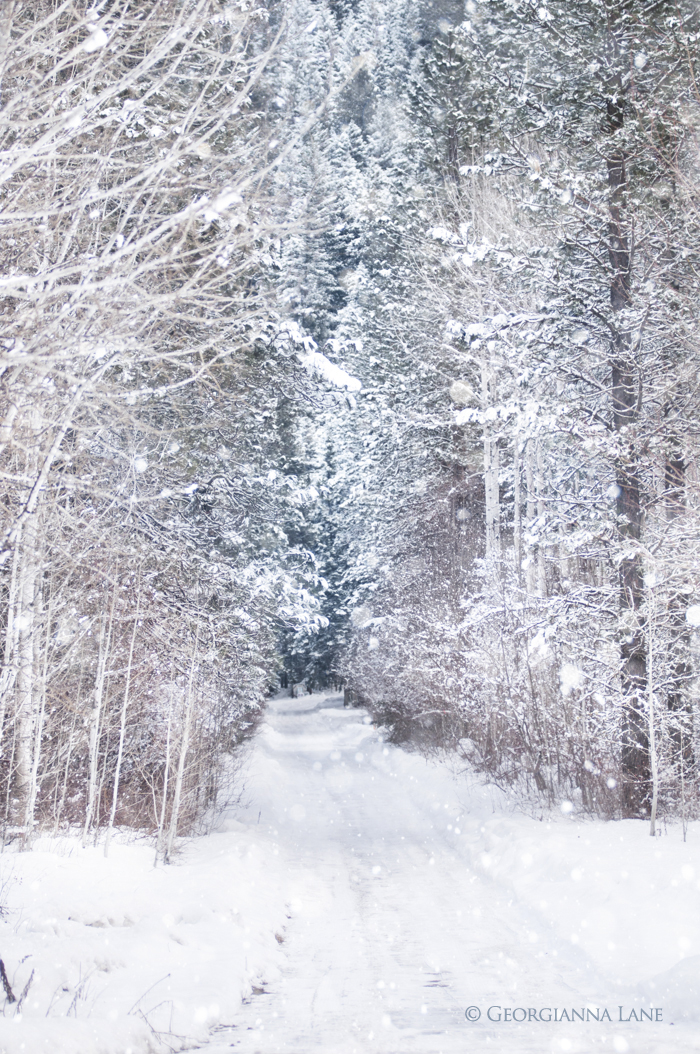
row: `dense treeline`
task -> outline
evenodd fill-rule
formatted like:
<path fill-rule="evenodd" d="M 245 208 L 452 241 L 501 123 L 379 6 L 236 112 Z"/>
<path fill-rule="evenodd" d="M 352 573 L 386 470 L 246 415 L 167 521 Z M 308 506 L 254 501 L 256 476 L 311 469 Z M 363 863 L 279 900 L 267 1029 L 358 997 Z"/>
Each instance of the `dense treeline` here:
<path fill-rule="evenodd" d="M 304 499 L 294 478 L 277 479 L 277 390 L 303 391 L 302 371 L 273 346 L 281 324 L 264 286 L 264 260 L 281 227 L 266 196 L 265 171 L 274 164 L 260 83 L 276 43 L 262 10 L 202 1 L 104 4 L 47 3 L 3 5 L 1 162 L 3 479 L 2 566 L 4 653 L 2 692 L 2 823 L 6 834 L 28 838 L 37 822 L 82 824 L 84 832 L 125 822 L 157 829 L 166 853 L 176 832 L 205 815 L 230 777 L 229 752 L 253 727 L 277 670 L 275 638 L 283 625 L 315 618 L 308 586 L 315 576 L 309 558 L 288 545 L 274 524 Z M 289 129 L 282 150 L 292 145 L 297 130 Z"/>
<path fill-rule="evenodd" d="M 326 284 L 326 310 L 320 338 L 340 347 L 365 386 L 351 424 L 328 421 L 334 468 L 325 475 L 329 534 L 328 573 L 339 581 L 347 618 L 335 627 L 336 667 L 397 738 L 453 746 L 493 776 L 554 800 L 562 796 L 607 815 L 687 812 L 696 805 L 696 689 L 693 627 L 696 612 L 697 294 L 697 16 L 693 6 L 600 0 L 574 5 L 493 2 L 439 12 L 428 30 L 417 10 L 401 38 L 388 5 L 375 25 L 377 62 L 359 120 L 339 122 L 313 162 L 317 181 L 329 166 L 328 199 L 335 202 L 334 230 L 343 233 L 342 251 L 320 252 L 314 274 Z M 356 33 L 369 13 L 360 3 L 342 25 Z M 387 99 L 394 118 L 390 131 L 383 120 Z"/>
<path fill-rule="evenodd" d="M 234 750 L 254 729 L 266 695 L 282 684 L 345 684 L 401 742 L 457 750 L 491 776 L 552 801 L 564 797 L 605 815 L 690 814 L 697 802 L 697 445 L 697 17 L 693 6 L 628 0 L 447 2 L 290 0 L 288 4 L 179 0 L 87 3 L 5 3 L 1 17 L 0 219 L 3 658 L 0 711 L 0 807 L 5 836 L 28 839 L 37 823 L 80 825 L 86 837 L 125 823 L 155 830 L 166 857 L 176 833 L 205 820 L 230 783 Z"/>

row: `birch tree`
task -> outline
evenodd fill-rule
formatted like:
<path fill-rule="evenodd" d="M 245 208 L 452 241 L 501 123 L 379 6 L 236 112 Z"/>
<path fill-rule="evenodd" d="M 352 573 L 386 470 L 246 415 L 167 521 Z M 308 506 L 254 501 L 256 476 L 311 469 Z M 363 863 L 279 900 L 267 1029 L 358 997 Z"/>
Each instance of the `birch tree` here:
<path fill-rule="evenodd" d="M 159 678 L 166 677 L 164 656 L 189 614 L 196 581 L 205 580 L 221 614 L 215 636 L 220 662 L 202 665 L 211 713 L 202 722 L 202 747 L 192 753 L 197 765 L 209 751 L 211 787 L 221 758 L 252 726 L 276 667 L 277 602 L 284 598 L 288 620 L 310 617 L 310 607 L 283 552 L 267 547 L 261 518 L 275 500 L 256 432 L 287 375 L 293 388 L 295 368 L 273 350 L 280 319 L 268 281 L 269 253 L 282 225 L 268 176 L 305 130 L 283 126 L 264 110 L 263 82 L 285 24 L 271 28 L 265 4 L 222 6 L 212 0 L 157 0 L 147 5 L 46 2 L 30 5 L 9 2 L 2 9 L 0 171 L 3 247 L 0 257 L 2 472 L 6 493 L 0 531 L 5 610 L 0 740 L 6 830 L 29 836 L 34 812 L 82 825 L 85 836 L 130 811 L 134 822 L 155 824 L 162 798 L 150 805 L 144 789 L 157 778 L 167 798 L 160 745 Z M 144 566 L 143 624 L 138 628 L 125 610 L 135 560 Z M 229 528 L 212 543 L 211 521 L 229 514 Z M 123 671 L 133 667 L 140 675 L 127 687 Z M 194 798 L 186 822 L 198 815 Z"/>

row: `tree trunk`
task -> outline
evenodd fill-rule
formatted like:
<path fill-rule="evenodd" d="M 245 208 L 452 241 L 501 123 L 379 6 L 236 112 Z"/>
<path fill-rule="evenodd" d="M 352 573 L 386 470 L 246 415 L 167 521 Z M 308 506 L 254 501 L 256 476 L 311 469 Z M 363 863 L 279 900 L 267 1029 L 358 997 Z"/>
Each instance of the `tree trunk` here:
<path fill-rule="evenodd" d="M 28 837 L 27 822 L 33 820 L 27 814 L 31 807 L 32 752 L 35 717 L 35 695 L 34 688 L 35 666 L 35 605 L 37 589 L 37 512 L 33 512 L 18 523 L 12 539 L 13 557 L 13 572 L 16 561 L 15 602 L 13 611 L 8 611 L 8 629 L 6 641 L 6 658 L 10 658 L 7 683 L 4 687 L 6 696 L 14 673 L 15 699 L 13 741 L 13 792 L 11 802 L 11 822 L 22 829 L 23 841 Z M 23 437 L 26 448 L 24 469 L 28 480 L 33 480 L 37 471 L 40 429 L 39 416 L 36 407 L 31 407 L 25 425 Z M 32 490 L 31 484 L 23 498 L 28 503 Z"/>
<path fill-rule="evenodd" d="M 499 482 L 499 450 L 493 422 L 485 419 L 483 429 L 485 505 L 486 531 L 486 557 L 493 557 L 500 554 L 500 505 Z M 488 367 L 482 363 L 482 403 L 485 414 L 491 407 L 491 396 Z"/>
<path fill-rule="evenodd" d="M 94 819 L 98 777 L 99 757 L 99 743 L 107 665 L 110 652 L 114 615 L 118 589 L 115 571 L 115 580 L 112 601 L 105 631 L 105 620 L 101 617 L 100 624 L 98 663 L 96 681 L 93 693 L 93 704 L 91 710 L 88 737 L 88 756 L 89 772 L 85 819 L 82 842 L 86 845 L 90 827 Z"/>
<path fill-rule="evenodd" d="M 130 691 L 135 643 L 138 630 L 141 599 L 141 581 L 140 576 L 137 585 L 138 594 L 126 674 L 126 678 L 120 720 L 120 731 L 117 758 L 114 779 L 112 801 L 104 848 L 104 856 L 108 856 L 110 842 L 116 814 L 123 757 L 126 726 L 126 719 L 130 696 Z"/>
<path fill-rule="evenodd" d="M 0 676 L 0 757 L 4 757 L 6 753 L 4 738 L 5 730 L 5 722 L 8 704 L 14 696 L 17 670 L 18 627 L 19 581 L 20 547 L 16 546 L 13 555 L 6 610 L 6 622 L 4 652 L 4 659 Z"/>
<path fill-rule="evenodd" d="M 632 305 L 630 286 L 631 272 L 630 224 L 626 211 L 627 169 L 624 148 L 616 143 L 624 127 L 625 89 L 619 72 L 611 79 L 606 118 L 606 131 L 611 140 L 606 159 L 609 197 L 608 256 L 610 267 L 610 295 L 616 326 L 611 345 L 612 418 L 617 439 L 616 466 L 618 532 L 625 551 L 619 567 L 620 602 L 622 630 L 620 677 L 623 702 L 622 744 L 622 805 L 626 815 L 637 815 L 648 807 L 650 788 L 648 726 L 645 711 L 645 695 L 647 682 L 646 653 L 641 613 L 643 598 L 643 577 L 641 555 L 635 549 L 641 538 L 643 516 L 640 497 L 638 454 L 634 430 L 641 406 L 641 382 L 626 313 Z M 613 37 L 611 43 L 615 53 L 618 47 Z"/>
<path fill-rule="evenodd" d="M 670 713 L 669 731 L 673 748 L 673 760 L 683 779 L 695 768 L 695 758 L 693 746 L 693 712 L 686 688 L 692 677 L 692 667 L 690 661 L 690 634 L 686 618 L 687 598 L 682 592 L 674 591 L 668 599 L 668 618 L 672 636 L 670 657 L 673 674 L 670 688 L 667 694 L 667 706 Z M 680 518 L 686 511 L 686 465 L 674 436 L 674 451 L 667 459 L 665 465 L 664 492 L 667 520 L 672 522 Z"/>
<path fill-rule="evenodd" d="M 32 759 L 37 716 L 35 674 L 36 668 L 35 640 L 37 591 L 38 587 L 37 542 L 37 518 L 35 513 L 25 521 L 24 528 L 15 543 L 21 546 L 18 573 L 16 708 L 15 716 L 16 740 L 14 778 L 13 822 L 22 828 L 24 844 L 30 836 L 33 824 Z"/>
<path fill-rule="evenodd" d="M 50 638 L 48 628 L 51 623 L 51 604 L 45 618 L 45 628 L 39 620 L 43 613 L 42 583 L 38 575 L 35 594 L 34 631 L 34 651 L 35 663 L 33 691 L 35 696 L 34 705 L 35 709 L 29 790 L 25 814 L 25 846 L 29 848 L 34 831 L 36 805 L 39 787 L 39 768 L 42 755 L 43 733 L 46 711 L 47 684 L 49 665 Z"/>
<path fill-rule="evenodd" d="M 540 543 L 537 548 L 537 587 L 538 595 L 544 599 L 547 595 L 546 568 L 545 559 L 545 547 L 543 543 L 546 531 L 544 495 L 544 471 L 541 441 L 537 446 L 537 480 L 536 484 L 537 504 L 538 532 Z"/>
<path fill-rule="evenodd" d="M 513 466 L 514 478 L 514 548 L 517 580 L 521 589 L 523 584 L 522 565 L 523 557 L 522 534 L 522 506 L 521 455 L 519 435 L 516 433 L 514 444 Z"/>
<path fill-rule="evenodd" d="M 531 437 L 526 444 L 526 454 L 525 458 L 527 499 L 526 510 L 528 531 L 531 540 L 534 531 L 537 508 L 535 480 L 535 463 L 536 457 L 535 440 Z M 537 572 L 539 561 L 538 546 L 533 545 L 530 539 L 528 556 L 527 579 L 527 593 L 534 596 L 537 589 Z"/>
<path fill-rule="evenodd" d="M 183 728 L 175 785 L 171 818 L 164 858 L 164 862 L 169 863 L 171 858 L 174 841 L 177 835 L 177 831 L 185 766 L 189 745 L 189 740 L 194 692 L 194 678 L 198 653 L 199 626 L 198 624 L 194 645 L 185 700 L 185 710 Z"/>

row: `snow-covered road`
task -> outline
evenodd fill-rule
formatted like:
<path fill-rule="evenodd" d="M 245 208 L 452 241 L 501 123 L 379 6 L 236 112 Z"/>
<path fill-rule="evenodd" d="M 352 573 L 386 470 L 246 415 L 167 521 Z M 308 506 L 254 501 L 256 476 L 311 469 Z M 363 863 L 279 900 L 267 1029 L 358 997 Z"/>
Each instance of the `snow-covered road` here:
<path fill-rule="evenodd" d="M 105 859 L 102 844 L 82 846 L 79 831 L 39 837 L 29 854 L 7 849 L 0 857 L 0 952 L 18 1003 L 4 1002 L 0 1016 L 0 1054 L 153 1054 L 198 1049 L 205 1054 L 485 1054 L 627 1052 L 631 1054 L 688 1054 L 700 1051 L 700 823 L 691 824 L 684 842 L 680 824 L 660 825 L 660 837 L 649 838 L 647 823 L 631 820 L 607 823 L 569 811 L 523 810 L 521 801 L 465 772 L 452 773 L 445 759 L 426 759 L 387 743 L 363 710 L 345 710 L 338 696 L 273 699 L 249 753 L 243 806 L 231 806 L 212 835 L 185 841 L 172 867 L 154 866 L 153 841 L 120 831 Z M 489 1008 L 500 1008 L 502 1020 L 489 1020 Z M 540 1020 L 521 1022 L 531 1010 Z"/>
<path fill-rule="evenodd" d="M 282 946 L 288 960 L 276 980 L 259 984 L 230 1029 L 220 1032 L 209 1053 L 237 1050 L 245 1054 L 278 1052 L 341 1054 L 391 1051 L 421 1054 L 483 1051 L 687 1051 L 700 1049 L 690 1030 L 680 1024 L 627 1021 L 631 1011 L 652 1006 L 622 973 L 623 960 L 596 961 L 582 941 L 560 931 L 561 902 L 548 912 L 545 889 L 538 907 L 510 881 L 499 879 L 484 848 L 491 801 L 484 789 L 453 780 L 448 770 L 385 744 L 363 711 L 344 709 L 339 696 L 273 700 L 256 746 L 247 783 L 249 806 L 243 820 L 257 827 L 261 841 L 273 840 L 280 867 L 286 870 L 290 915 Z M 600 1017 L 606 1007 L 612 1021 L 488 1021 L 488 1007 L 536 1010 L 546 1019 L 548 1011 L 594 1008 Z M 562 817 L 563 838 L 581 839 L 570 824 Z M 480 1019 L 471 1023 L 464 1018 L 467 1007 L 478 1007 Z M 525 824 L 548 832 L 552 826 L 524 818 Z M 576 929 L 580 915 L 573 901 L 571 929 Z"/>

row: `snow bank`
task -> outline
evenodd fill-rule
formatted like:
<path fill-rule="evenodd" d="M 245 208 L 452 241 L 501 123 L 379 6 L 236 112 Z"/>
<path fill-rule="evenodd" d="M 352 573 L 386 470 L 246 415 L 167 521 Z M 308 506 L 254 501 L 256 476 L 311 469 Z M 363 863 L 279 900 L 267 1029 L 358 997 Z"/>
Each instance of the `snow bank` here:
<path fill-rule="evenodd" d="M 611 823 L 544 814 L 541 821 L 515 814 L 484 819 L 469 850 L 475 865 L 505 887 L 541 921 L 542 928 L 565 944 L 579 948 L 612 987 L 639 988 L 640 993 L 669 992 L 676 982 L 675 968 L 693 972 L 700 992 L 700 970 L 692 964 L 700 952 L 700 857 L 697 824 L 684 844 L 679 827 L 671 827 L 662 838 L 650 839 L 647 822 L 630 820 Z M 700 1017 L 700 1000 L 694 1012 Z"/>
<path fill-rule="evenodd" d="M 272 844 L 260 845 L 253 830 L 231 820 L 224 831 L 190 843 L 174 866 L 153 868 L 153 848 L 143 844 L 113 844 L 106 860 L 101 848 L 82 848 L 77 839 L 42 839 L 30 854 L 4 853 L 0 866 L 6 911 L 0 923 L 0 951 L 17 998 L 34 974 L 19 1015 L 9 1005 L 0 1021 L 1 1054 L 98 1054 L 135 1054 L 183 1048 L 209 1036 L 211 1028 L 228 1020 L 256 986 L 277 976 L 283 956 L 275 934 L 282 936 L 287 916 Z"/>
<path fill-rule="evenodd" d="M 680 961 L 671 968 L 657 975 L 641 986 L 641 990 L 646 996 L 648 1001 L 665 1008 L 669 1021 L 700 1021 L 700 955 L 694 955 Z"/>
<path fill-rule="evenodd" d="M 660 837 L 650 838 L 648 821 L 628 820 L 609 822 L 544 809 L 536 818 L 523 814 L 512 799 L 495 787 L 483 786 L 467 772 L 450 782 L 444 765 L 426 762 L 392 749 L 380 762 L 391 767 L 409 791 L 420 785 L 420 799 L 436 801 L 445 815 L 444 835 L 478 873 L 502 887 L 505 893 L 529 913 L 547 939 L 581 952 L 595 967 L 595 972 L 614 988 L 663 1005 L 679 1019 L 700 1020 L 700 826 L 690 823 L 685 843 L 680 823 L 665 827 Z"/>

